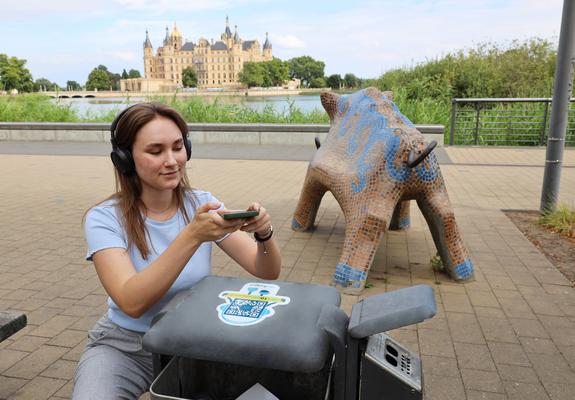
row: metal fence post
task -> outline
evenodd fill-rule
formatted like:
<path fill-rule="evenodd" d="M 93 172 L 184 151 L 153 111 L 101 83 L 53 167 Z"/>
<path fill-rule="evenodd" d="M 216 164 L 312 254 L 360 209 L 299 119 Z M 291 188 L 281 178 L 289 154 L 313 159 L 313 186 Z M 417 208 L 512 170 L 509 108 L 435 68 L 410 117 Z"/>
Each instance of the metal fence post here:
<path fill-rule="evenodd" d="M 476 121 L 474 135 L 474 144 L 477 145 L 478 145 L 478 132 L 479 128 L 480 108 L 480 104 L 479 102 L 475 102 L 476 108 Z"/>
<path fill-rule="evenodd" d="M 457 104 L 457 99 L 453 98 L 452 99 L 451 103 L 452 105 L 451 113 L 450 134 L 450 139 L 449 143 L 450 145 L 454 145 L 454 138 L 456 122 Z"/>
<path fill-rule="evenodd" d="M 545 135 L 547 126 L 547 119 L 550 100 L 548 100 L 547 102 L 546 100 L 543 118 L 543 123 L 541 131 L 540 140 L 538 145 L 543 146 L 545 142 Z"/>

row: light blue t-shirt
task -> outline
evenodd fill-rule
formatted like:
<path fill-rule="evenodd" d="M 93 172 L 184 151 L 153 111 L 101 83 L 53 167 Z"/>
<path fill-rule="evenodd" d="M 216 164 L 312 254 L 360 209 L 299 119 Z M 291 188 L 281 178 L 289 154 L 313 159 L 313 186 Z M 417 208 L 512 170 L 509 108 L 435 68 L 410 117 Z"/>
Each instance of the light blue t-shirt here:
<path fill-rule="evenodd" d="M 115 200 L 109 200 L 92 208 L 87 214 L 85 224 L 85 235 L 88 247 L 86 259 L 91 261 L 93 254 L 100 250 L 111 248 L 127 248 L 133 264 L 137 272 L 142 271 L 160 255 L 165 251 L 186 225 L 184 218 L 180 210 L 169 220 L 159 222 L 149 218 L 145 218 L 145 224 L 149 234 L 148 241 L 150 253 L 145 261 L 135 245 L 128 249 L 127 235 L 120 221 L 119 209 L 117 209 Z M 142 316 L 136 319 L 126 315 L 108 296 L 108 316 L 114 322 L 124 328 L 145 333 L 149 328 L 152 319 L 179 291 L 190 288 L 202 278 L 209 274 L 211 270 L 211 254 L 212 242 L 203 242 L 196 251 L 166 294 Z M 208 202 L 219 202 L 210 192 L 194 190 L 197 207 Z M 191 196 L 187 195 L 185 201 L 186 210 L 190 219 L 194 217 L 195 209 Z M 222 202 L 221 208 L 225 207 Z"/>

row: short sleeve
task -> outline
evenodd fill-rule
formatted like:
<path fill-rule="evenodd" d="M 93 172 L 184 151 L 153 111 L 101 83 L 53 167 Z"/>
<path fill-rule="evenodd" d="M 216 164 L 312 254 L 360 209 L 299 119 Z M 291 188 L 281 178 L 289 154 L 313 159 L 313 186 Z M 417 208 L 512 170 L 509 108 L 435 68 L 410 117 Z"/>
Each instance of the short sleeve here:
<path fill-rule="evenodd" d="M 88 248 L 86 258 L 88 261 L 92 261 L 92 257 L 97 251 L 109 248 L 122 248 L 127 249 L 127 243 L 124 231 L 119 221 L 115 212 L 114 207 L 108 206 L 97 206 L 89 211 L 86 217 L 85 226 L 85 235 Z"/>

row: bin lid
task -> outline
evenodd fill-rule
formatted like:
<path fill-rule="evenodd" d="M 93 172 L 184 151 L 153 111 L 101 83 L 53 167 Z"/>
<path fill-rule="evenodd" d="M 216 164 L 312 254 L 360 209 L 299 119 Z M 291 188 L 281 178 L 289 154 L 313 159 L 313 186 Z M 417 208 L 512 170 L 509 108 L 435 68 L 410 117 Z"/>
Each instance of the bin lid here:
<path fill-rule="evenodd" d="M 329 338 L 317 324 L 323 306 L 327 304 L 340 305 L 340 295 L 337 289 L 327 286 L 275 281 L 263 281 L 217 276 L 207 276 L 187 291 L 177 296 L 153 319 L 151 328 L 145 335 L 143 341 L 144 348 L 153 353 L 179 356 L 196 359 L 296 372 L 316 372 L 324 366 L 329 352 Z"/>

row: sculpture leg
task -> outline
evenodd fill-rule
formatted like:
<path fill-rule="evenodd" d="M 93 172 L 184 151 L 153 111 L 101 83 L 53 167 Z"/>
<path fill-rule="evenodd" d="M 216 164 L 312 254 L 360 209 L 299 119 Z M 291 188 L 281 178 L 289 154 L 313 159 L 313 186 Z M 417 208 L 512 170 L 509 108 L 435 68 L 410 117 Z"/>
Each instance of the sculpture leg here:
<path fill-rule="evenodd" d="M 379 201 L 370 201 L 370 204 L 364 206 L 358 205 L 357 210 L 368 210 L 362 215 L 355 214 L 351 219 L 346 216 L 346 229 L 343 250 L 333 278 L 335 285 L 345 288 L 347 293 L 359 293 L 365 286 L 368 272 L 380 242 L 388 228 L 397 199 L 387 199 Z"/>
<path fill-rule="evenodd" d="M 417 202 L 426 220 L 429 227 L 435 244 L 445 269 L 451 277 L 457 280 L 467 280 L 473 278 L 473 265 L 459 233 L 454 214 L 445 187 L 435 192 L 424 194 Z"/>
<path fill-rule="evenodd" d="M 327 190 L 327 187 L 321 183 L 315 170 L 308 168 L 308 169 L 298 204 L 294 213 L 294 216 L 292 220 L 292 229 L 296 231 L 306 231 L 312 228 L 323 196 Z"/>
<path fill-rule="evenodd" d="M 409 228 L 410 224 L 410 200 L 405 200 L 399 202 L 395 208 L 393 214 L 390 225 L 389 230 L 403 230 Z"/>

